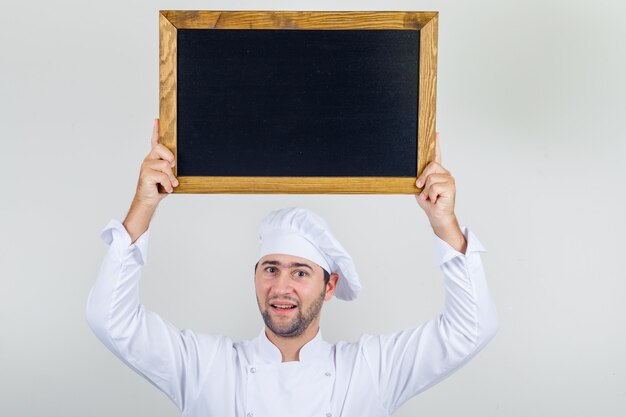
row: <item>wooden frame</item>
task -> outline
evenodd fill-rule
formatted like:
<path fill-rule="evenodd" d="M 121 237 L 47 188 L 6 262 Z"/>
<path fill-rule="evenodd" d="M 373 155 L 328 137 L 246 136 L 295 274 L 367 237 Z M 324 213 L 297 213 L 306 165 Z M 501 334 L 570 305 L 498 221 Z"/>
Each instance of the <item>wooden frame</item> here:
<path fill-rule="evenodd" d="M 387 29 L 420 30 L 420 60 L 419 71 L 417 172 L 415 177 L 272 177 L 178 177 L 179 186 L 175 188 L 174 193 L 290 193 L 393 194 L 414 194 L 422 191 L 415 186 L 416 178 L 434 157 L 436 122 L 436 101 L 438 12 L 370 12 L 339 11 L 329 12 L 313 11 L 309 12 L 297 11 L 160 11 L 160 123 L 159 140 L 177 156 L 177 29 L 316 29 L 320 30 L 359 29 Z"/>

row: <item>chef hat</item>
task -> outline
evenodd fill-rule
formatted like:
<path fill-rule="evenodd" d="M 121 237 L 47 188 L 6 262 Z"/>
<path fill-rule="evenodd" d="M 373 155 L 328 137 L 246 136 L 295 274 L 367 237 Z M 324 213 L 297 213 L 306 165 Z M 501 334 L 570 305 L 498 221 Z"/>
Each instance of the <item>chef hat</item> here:
<path fill-rule="evenodd" d="M 326 222 L 316 214 L 306 209 L 292 207 L 274 211 L 268 214 L 262 221 L 259 228 L 259 238 L 261 246 L 259 258 L 269 254 L 283 254 L 301 257 L 316 263 L 329 273 L 338 273 L 339 279 L 335 293 L 338 299 L 351 300 L 356 298 L 362 288 L 351 257 L 339 242 L 332 235 Z"/>

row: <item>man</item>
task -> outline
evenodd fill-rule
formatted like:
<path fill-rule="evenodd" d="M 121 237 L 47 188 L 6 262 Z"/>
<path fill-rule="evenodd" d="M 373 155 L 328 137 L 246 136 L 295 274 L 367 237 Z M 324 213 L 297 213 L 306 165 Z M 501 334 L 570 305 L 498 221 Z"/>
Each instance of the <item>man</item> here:
<path fill-rule="evenodd" d="M 323 302 L 335 296 L 347 300 L 355 298 L 361 288 L 351 257 L 333 236 L 323 220 L 307 210 L 292 208 L 272 212 L 262 221 L 260 229 L 261 251 L 255 270 L 255 291 L 266 329 L 251 341 L 234 342 L 226 336 L 198 334 L 187 330 L 180 331 L 138 303 L 138 282 L 145 257 L 149 222 L 159 202 L 168 194 L 158 194 L 159 183 L 169 194 L 178 183 L 172 172 L 174 157 L 168 149 L 157 143 L 159 121 L 155 121 L 151 151 L 143 162 L 135 197 L 124 223 L 113 221 L 104 229 L 103 238 L 111 244 L 89 297 L 86 314 L 89 325 L 104 344 L 124 362 L 164 392 L 178 407 L 184 416 L 247 417 L 344 417 L 389 416 L 405 401 L 446 377 L 466 363 L 494 337 L 497 327 L 495 308 L 488 291 L 479 254 L 483 249 L 473 233 L 459 227 L 454 211 L 455 188 L 453 176 L 442 167 L 438 135 L 436 142 L 436 160 L 428 165 L 416 183 L 424 191 L 415 198 L 428 217 L 435 234 L 439 263 L 444 275 L 446 298 L 443 313 L 419 326 L 387 335 L 361 337 L 357 342 L 329 344 L 322 339 L 319 324 Z"/>

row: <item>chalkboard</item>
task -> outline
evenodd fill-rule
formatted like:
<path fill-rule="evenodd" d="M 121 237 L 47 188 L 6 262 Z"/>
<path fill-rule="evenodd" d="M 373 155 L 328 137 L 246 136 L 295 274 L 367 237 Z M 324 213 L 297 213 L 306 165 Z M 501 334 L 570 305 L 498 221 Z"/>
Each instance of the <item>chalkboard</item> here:
<path fill-rule="evenodd" d="M 176 174 L 180 183 L 175 192 L 268 193 L 416 193 L 415 178 L 432 156 L 436 85 L 436 12 L 165 12 L 161 11 L 161 119 L 160 140 L 174 152 L 177 159 Z"/>

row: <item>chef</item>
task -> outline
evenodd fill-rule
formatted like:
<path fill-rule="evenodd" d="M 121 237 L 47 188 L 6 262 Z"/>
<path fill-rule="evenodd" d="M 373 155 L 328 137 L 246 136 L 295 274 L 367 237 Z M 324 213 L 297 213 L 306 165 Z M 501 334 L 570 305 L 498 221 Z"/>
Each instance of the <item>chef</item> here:
<path fill-rule="evenodd" d="M 417 180 L 417 186 L 424 190 L 415 198 L 428 217 L 434 232 L 436 262 L 442 271 L 446 294 L 443 312 L 430 320 L 394 333 L 374 336 L 364 335 L 356 342 L 324 342 L 320 327 L 322 305 L 334 296 L 343 300 L 356 299 L 361 287 L 352 258 L 335 238 L 324 220 L 305 208 L 287 208 L 272 212 L 263 219 L 259 228 L 260 254 L 254 270 L 257 302 L 264 324 L 262 332 L 250 341 L 235 341 L 220 334 L 201 334 L 188 330 L 181 331 L 139 303 L 138 285 L 146 255 L 150 220 L 159 202 L 179 184 L 172 172 L 174 157 L 168 149 L 158 143 L 158 119 L 154 126 L 151 151 L 143 161 L 135 197 L 124 223 L 112 219 L 101 235 L 110 246 L 89 296 L 86 311 L 87 322 L 96 335 L 111 352 L 167 395 L 186 417 L 389 417 L 407 400 L 445 378 L 469 361 L 494 337 L 498 324 L 494 304 L 488 290 L 479 253 L 485 250 L 472 232 L 458 224 L 454 211 L 455 186 L 453 176 L 442 166 L 437 134 L 435 161 L 428 165 Z M 161 184 L 168 193 L 158 194 L 157 184 Z"/>

